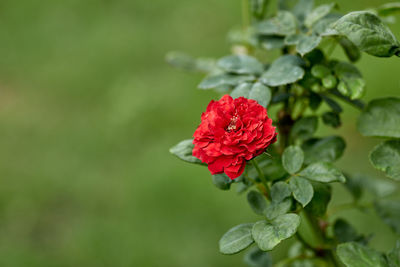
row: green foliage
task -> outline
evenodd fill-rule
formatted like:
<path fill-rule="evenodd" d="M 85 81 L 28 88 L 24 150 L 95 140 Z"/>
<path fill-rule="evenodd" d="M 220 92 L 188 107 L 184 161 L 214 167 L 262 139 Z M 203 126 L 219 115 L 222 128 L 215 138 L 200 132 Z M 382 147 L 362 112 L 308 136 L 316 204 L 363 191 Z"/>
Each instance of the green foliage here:
<path fill-rule="evenodd" d="M 388 27 L 383 24 L 379 17 L 369 12 L 362 11 L 358 11 L 347 14 L 334 23 L 335 24 L 331 27 L 340 34 L 345 36 L 361 50 L 369 54 L 379 57 L 389 57 L 393 55 L 400 55 L 400 44 Z"/>
<path fill-rule="evenodd" d="M 237 86 L 232 90 L 231 95 L 233 98 L 244 97 L 255 100 L 261 105 L 265 107 L 267 107 L 269 103 L 271 100 L 271 89 L 266 86 L 258 82 L 253 84 L 249 83 L 242 83 Z"/>
<path fill-rule="evenodd" d="M 249 267 L 272 267 L 272 259 L 270 254 L 261 250 L 257 247 L 255 247 L 245 254 L 244 261 Z"/>
<path fill-rule="evenodd" d="M 330 4 L 327 4 L 319 6 L 310 12 L 307 16 L 304 23 L 308 28 L 310 28 L 317 22 L 324 17 L 330 13 L 335 6 L 334 2 Z"/>
<path fill-rule="evenodd" d="M 360 244 L 353 242 L 341 244 L 337 247 L 337 253 L 340 260 L 344 263 L 346 267 L 386 267 L 387 265 L 385 258 L 383 254 L 375 251 Z"/>
<path fill-rule="evenodd" d="M 315 162 L 321 161 L 326 162 L 333 162 L 340 158 L 342 155 L 346 146 L 345 142 L 343 138 L 339 136 L 330 136 L 323 138 L 314 138 L 310 139 L 303 143 L 302 148 L 304 152 L 305 158 L 305 163 L 308 164 Z"/>
<path fill-rule="evenodd" d="M 297 146 L 290 146 L 285 149 L 285 150 L 282 156 L 282 161 L 283 167 L 289 172 L 287 173 L 293 174 L 297 173 L 301 168 L 303 164 L 304 158 L 304 154 L 301 148 Z"/>
<path fill-rule="evenodd" d="M 264 16 L 266 11 L 267 5 L 268 7 L 269 0 L 250 0 L 250 10 L 253 16 L 258 19 L 262 19 Z"/>
<path fill-rule="evenodd" d="M 358 120 L 358 124 L 357 125 L 358 129 L 362 135 L 367 136 L 389 137 L 400 138 L 400 98 L 382 98 L 370 101 L 365 109 L 362 113 Z"/>
<path fill-rule="evenodd" d="M 200 59 L 202 58 L 197 59 L 191 56 L 181 52 L 171 51 L 173 52 L 169 52 L 166 56 L 166 61 L 173 66 L 177 68 L 187 71 L 205 72 L 205 73 L 213 71 L 215 68 L 215 61 L 212 59 Z"/>
<path fill-rule="evenodd" d="M 361 56 L 360 50 L 348 39 L 346 37 L 343 37 L 339 38 L 339 43 L 343 49 L 346 55 L 351 62 L 355 62 L 359 60 Z"/>
<path fill-rule="evenodd" d="M 256 100 L 259 104 L 265 107 L 267 107 L 271 99 L 271 93 L 270 88 L 258 82 L 252 86 L 252 87 L 249 93 L 249 94 L 248 98 Z"/>
<path fill-rule="evenodd" d="M 271 195 L 271 198 L 273 202 L 278 203 L 282 202 L 283 200 L 291 195 L 291 191 L 288 184 L 285 182 L 280 181 L 273 184 L 270 191 Z"/>
<path fill-rule="evenodd" d="M 377 198 L 381 198 L 389 196 L 396 191 L 396 184 L 386 179 L 380 179 L 366 175 L 362 175 L 346 175 L 346 181 L 345 186 L 350 192 L 356 200 L 360 199 L 363 194 L 367 192 L 371 194 Z"/>
<path fill-rule="evenodd" d="M 292 177 L 290 180 L 290 187 L 294 197 L 298 202 L 302 204 L 304 208 L 311 200 L 313 196 L 314 192 L 313 188 L 311 184 L 308 180 L 301 177 Z"/>
<path fill-rule="evenodd" d="M 339 114 L 334 112 L 324 112 L 322 116 L 322 121 L 323 119 L 324 124 L 330 126 L 334 128 L 337 128 L 341 126 L 341 119 Z"/>
<path fill-rule="evenodd" d="M 337 88 L 339 92 L 353 100 L 354 99 L 361 98 L 364 94 L 365 82 L 362 77 L 360 72 L 355 66 L 345 62 L 339 62 L 334 66 L 334 71 L 337 76 L 339 80 L 339 83 Z"/>
<path fill-rule="evenodd" d="M 296 56 L 292 55 L 286 55 L 279 58 L 273 62 L 268 70 L 263 74 L 261 78 L 261 82 L 262 82 L 269 86 L 274 86 L 274 87 L 282 85 L 289 84 L 293 83 L 301 79 L 304 75 L 304 69 L 301 67 L 304 63 L 302 59 Z"/>
<path fill-rule="evenodd" d="M 218 188 L 222 190 L 229 190 L 231 185 L 232 181 L 228 176 L 223 173 L 221 174 L 212 175 L 212 181 L 214 185 Z"/>
<path fill-rule="evenodd" d="M 321 182 L 345 182 L 346 180 L 341 171 L 330 163 L 328 162 L 315 162 L 306 167 L 306 168 L 299 173 L 299 175 L 311 180 Z"/>
<path fill-rule="evenodd" d="M 170 153 L 176 156 L 182 160 L 190 163 L 203 164 L 200 160 L 193 156 L 192 155 L 192 151 L 194 146 L 193 143 L 193 139 L 188 139 L 180 142 L 176 145 L 170 149 Z"/>
<path fill-rule="evenodd" d="M 322 216 L 326 213 L 328 205 L 331 199 L 332 189 L 330 185 L 317 182 L 312 182 L 314 193 L 313 197 L 311 201 L 305 208 L 308 211 L 312 214 L 317 217 L 321 217 Z"/>
<path fill-rule="evenodd" d="M 292 13 L 285 11 L 279 11 L 276 17 L 269 19 L 258 24 L 256 30 L 257 28 L 258 33 L 264 35 L 273 35 L 284 36 L 288 35 L 293 34 L 296 32 L 297 25 L 297 21 L 295 17 Z"/>
<path fill-rule="evenodd" d="M 224 74 L 211 75 L 202 80 L 202 81 L 198 86 L 198 88 L 203 89 L 210 89 L 225 85 L 230 86 L 235 86 L 239 84 L 245 82 L 252 81 L 256 78 L 255 77 L 251 75 L 238 75 L 230 74 L 222 73 Z"/>
<path fill-rule="evenodd" d="M 292 140 L 305 140 L 311 138 L 317 129 L 318 125 L 318 118 L 314 116 L 309 116 L 311 117 L 304 117 L 299 120 L 294 124 L 290 134 Z"/>
<path fill-rule="evenodd" d="M 398 234 L 400 234 L 400 201 L 390 200 L 384 199 L 380 199 L 375 202 L 375 209 L 377 213 L 386 224 L 394 231 Z"/>
<path fill-rule="evenodd" d="M 386 173 L 387 176 L 391 178 L 396 180 L 400 180 L 400 140 L 390 140 L 380 144 L 371 152 L 370 157 L 373 166 L 378 169 Z"/>
<path fill-rule="evenodd" d="M 357 232 L 348 222 L 343 219 L 337 219 L 334 224 L 333 229 L 335 238 L 336 238 L 339 243 L 343 243 L 348 242 L 355 241 L 360 238 Z"/>
<path fill-rule="evenodd" d="M 227 232 L 223 235 L 219 242 L 219 249 L 221 253 L 226 254 L 234 254 L 239 252 L 251 245 L 254 241 L 252 237 L 252 233 L 253 223 L 246 223 L 248 224 L 243 224 L 236 226 L 232 228 Z"/>
<path fill-rule="evenodd" d="M 254 84 L 245 82 L 236 86 L 232 91 L 230 95 L 234 98 L 242 97 L 249 98 L 250 90 L 252 89 L 253 85 Z"/>
<path fill-rule="evenodd" d="M 400 265 L 400 241 L 397 241 L 395 247 L 387 254 L 388 264 L 389 262 L 389 267 L 399 267 Z"/>
<path fill-rule="evenodd" d="M 300 224 L 300 219 L 298 215 L 291 213 L 282 215 L 270 221 L 260 221 L 254 224 L 252 231 L 252 235 L 259 248 L 264 251 L 270 251 L 282 241 L 294 235 L 297 229 Z"/>
<path fill-rule="evenodd" d="M 251 190 L 247 195 L 247 199 L 250 206 L 256 214 L 263 215 L 267 206 L 266 203 L 264 196 L 258 192 Z"/>
<path fill-rule="evenodd" d="M 256 58 L 250 56 L 244 55 L 231 55 L 222 58 L 217 62 L 217 66 L 221 68 L 223 70 L 230 73 L 243 74 L 258 74 L 262 72 L 263 70 L 263 64 L 259 62 Z"/>
<path fill-rule="evenodd" d="M 386 16 L 391 15 L 394 13 L 399 13 L 400 11 L 400 2 L 391 2 L 393 3 L 388 3 L 384 4 L 377 9 L 379 16 Z"/>
<path fill-rule="evenodd" d="M 278 216 L 286 214 L 291 208 L 292 206 L 292 200 L 289 198 L 285 198 L 280 202 L 273 201 L 268 204 L 266 209 L 265 212 L 265 216 L 270 220 L 272 220 L 278 217 Z"/>
<path fill-rule="evenodd" d="M 302 56 L 309 53 L 310 52 L 318 46 L 322 40 L 321 36 L 315 35 L 308 35 L 302 34 L 300 35 L 292 35 L 285 39 L 286 44 L 291 45 L 296 45 L 296 51 Z M 291 39 L 287 38 L 291 37 Z"/>
<path fill-rule="evenodd" d="M 327 67 L 323 65 L 319 64 L 315 64 L 311 69 L 311 72 L 314 77 L 322 79 L 323 78 L 327 76 L 331 73 L 331 70 Z"/>
<path fill-rule="evenodd" d="M 273 249 L 284 240 L 296 235 L 301 247 L 296 253 L 289 253 L 289 258 L 279 261 L 276 266 L 339 266 L 338 259 L 346 266 L 356 267 L 379 266 L 399 267 L 399 244 L 387 255 L 366 247 L 371 237 L 362 235 L 345 219 L 333 219 L 332 215 L 340 210 L 340 206 L 327 209 L 333 196 L 331 183 L 338 182 L 343 184 L 351 194 L 353 202 L 342 204 L 345 208 L 352 208 L 367 211 L 374 206 L 379 217 L 396 233 L 400 234 L 400 201 L 386 198 L 395 195 L 398 189 L 396 182 L 400 181 L 400 99 L 392 97 L 371 100 L 366 107 L 362 99 L 366 92 L 366 83 L 360 71 L 353 63 L 359 60 L 362 52 L 378 57 L 400 56 L 400 44 L 384 22 L 390 20 L 387 16 L 400 11 L 398 3 L 390 3 L 369 11 L 357 11 L 346 14 L 332 13 L 337 4 L 326 4 L 315 7 L 313 0 L 279 0 L 277 12 L 273 13 L 267 0 L 243 1 L 244 24 L 242 29 L 236 29 L 230 32 L 229 39 L 233 43 L 232 54 L 216 60 L 197 59 L 181 54 L 169 54 L 168 61 L 174 66 L 193 71 L 205 72 L 207 75 L 199 85 L 199 89 L 214 89 L 219 93 L 229 94 L 234 98 L 243 97 L 255 100 L 268 110 L 278 131 L 277 142 L 270 146 L 253 160 L 246 168 L 243 174 L 233 182 L 223 174 L 213 175 L 213 183 L 222 190 L 228 190 L 232 184 L 237 184 L 237 192 L 248 191 L 247 200 L 251 208 L 256 214 L 264 217 L 262 221 L 251 224 L 243 224 L 229 230 L 220 241 L 220 251 L 225 254 L 234 254 L 244 249 L 255 241 L 256 246 L 245 255 L 245 263 L 251 266 L 272 266 L 271 255 L 265 252 Z M 343 137 L 336 135 L 316 137 L 320 119 L 331 131 L 342 126 L 341 118 L 346 103 L 360 111 L 357 127 L 363 136 L 392 138 L 376 146 L 370 154 L 370 161 L 375 168 L 384 172 L 391 180 L 362 175 L 345 174 L 333 164 L 344 155 L 346 143 Z M 188 162 L 199 163 L 190 155 L 193 148 L 190 139 L 170 151 Z M 341 61 L 334 58 L 332 52 L 337 44 L 347 59 Z M 270 50 L 279 50 L 280 54 L 274 59 Z M 230 150 L 221 157 L 230 157 Z"/>

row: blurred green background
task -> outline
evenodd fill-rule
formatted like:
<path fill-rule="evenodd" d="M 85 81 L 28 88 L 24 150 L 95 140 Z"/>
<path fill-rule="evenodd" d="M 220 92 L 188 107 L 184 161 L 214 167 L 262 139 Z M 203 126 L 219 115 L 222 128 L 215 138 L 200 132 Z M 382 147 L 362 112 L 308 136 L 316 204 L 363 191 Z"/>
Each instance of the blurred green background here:
<path fill-rule="evenodd" d="M 173 69 L 164 62 L 164 55 L 171 50 L 182 50 L 195 56 L 220 57 L 230 52 L 225 35 L 230 28 L 241 23 L 241 1 L 183 0 L 168 1 L 122 0 L 1 0 L 0 8 L 0 266 L 201 266 L 242 266 L 242 255 L 224 256 L 218 253 L 217 242 L 227 229 L 237 224 L 255 220 L 243 197 L 231 192 L 221 192 L 213 186 L 208 171 L 204 168 L 183 163 L 169 154 L 168 149 L 177 142 L 191 136 L 209 100 L 217 96 L 213 93 L 195 89 L 202 75 L 184 73 Z M 379 59 L 364 54 L 359 66 L 368 84 L 367 99 L 377 96 L 400 95 L 399 58 Z M 371 172 L 366 153 L 377 141 L 368 141 L 357 133 L 353 122 L 359 112 L 349 106 L 346 110 L 345 126 L 337 132 L 344 134 L 348 146 L 347 155 L 338 163 L 348 171 Z M 382 233 L 373 237 L 373 245 L 382 250 L 388 250 L 394 243 L 394 236 L 375 216 L 358 213 L 340 213 L 349 218 L 367 234 L 379 229 Z M 338 0 L 342 12 L 383 4 L 380 0 Z M 343 189 L 337 188 L 334 203 L 345 202 L 349 197 Z M 400 39 L 400 23 L 390 26 Z M 335 53 L 342 58 L 342 52 L 338 48 Z M 316 5 L 327 2 L 316 0 Z M 285 249 L 286 242 L 279 249 Z"/>

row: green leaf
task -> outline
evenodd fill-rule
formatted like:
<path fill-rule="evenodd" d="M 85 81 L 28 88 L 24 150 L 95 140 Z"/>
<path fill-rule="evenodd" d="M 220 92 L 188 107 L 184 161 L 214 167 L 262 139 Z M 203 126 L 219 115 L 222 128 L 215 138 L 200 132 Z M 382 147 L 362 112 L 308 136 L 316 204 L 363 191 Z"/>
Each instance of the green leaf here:
<path fill-rule="evenodd" d="M 266 10 L 267 6 L 269 2 L 269 0 L 250 0 L 250 9 L 254 17 L 262 18 L 263 17 Z"/>
<path fill-rule="evenodd" d="M 218 74 L 216 75 L 208 76 L 202 80 L 202 81 L 198 86 L 198 88 L 203 89 L 210 89 L 215 88 L 222 85 L 226 85 L 235 86 L 241 83 L 255 80 L 255 77 L 250 75 L 243 75 L 223 74 Z"/>
<path fill-rule="evenodd" d="M 271 198 L 273 202 L 278 203 L 282 202 L 285 199 L 291 195 L 291 191 L 288 184 L 282 181 L 280 181 L 273 184 L 270 191 L 271 195 Z"/>
<path fill-rule="evenodd" d="M 244 262 L 247 266 L 252 267 L 272 267 L 272 258 L 270 254 L 261 250 L 257 247 L 254 247 L 246 253 L 244 257 Z"/>
<path fill-rule="evenodd" d="M 328 35 L 331 30 L 331 27 L 341 16 L 337 14 L 329 14 L 315 23 L 312 28 L 312 32 L 315 34 L 323 36 Z"/>
<path fill-rule="evenodd" d="M 338 77 L 340 81 L 338 87 L 339 92 L 345 96 L 348 96 L 351 100 L 360 98 L 364 95 L 365 83 L 358 69 L 353 65 L 349 63 L 345 62 L 340 62 L 335 65 L 334 72 Z"/>
<path fill-rule="evenodd" d="M 266 108 L 270 102 L 271 98 L 271 93 L 270 88 L 264 85 L 259 82 L 256 82 L 252 87 L 249 93 L 249 97 L 247 98 L 255 100 L 261 105 Z"/>
<path fill-rule="evenodd" d="M 303 143 L 302 148 L 304 152 L 305 158 L 305 164 L 309 164 L 315 162 L 321 161 L 328 162 L 333 162 L 340 158 L 342 155 L 346 146 L 344 139 L 339 136 L 331 136 L 323 138 L 316 138 L 310 139 Z"/>
<path fill-rule="evenodd" d="M 330 185 L 328 184 L 324 184 L 317 182 L 311 182 L 313 187 L 314 193 L 313 197 L 311 201 L 311 202 L 304 208 L 315 216 L 320 217 L 326 214 L 327 207 L 331 199 L 331 194 L 332 190 Z"/>
<path fill-rule="evenodd" d="M 330 3 L 332 4 L 327 4 L 318 6 L 318 7 L 311 11 L 311 13 L 307 15 L 307 16 L 304 23 L 308 28 L 310 28 L 318 21 L 330 13 L 333 8 L 334 8 L 336 4 L 334 3 Z"/>
<path fill-rule="evenodd" d="M 293 83 L 301 79 L 304 75 L 304 69 L 300 67 L 305 63 L 302 59 L 296 56 L 292 55 L 284 55 L 279 58 L 273 62 L 269 69 L 263 74 L 261 78 L 261 82 L 262 82 L 269 86 L 276 86 L 288 84 Z"/>
<path fill-rule="evenodd" d="M 396 243 L 395 247 L 387 254 L 388 264 L 389 262 L 389 267 L 400 267 L 400 241 L 399 239 Z"/>
<path fill-rule="evenodd" d="M 355 199 L 359 199 L 362 195 L 363 191 L 365 190 L 369 192 L 374 196 L 378 198 L 382 198 L 388 196 L 392 194 L 396 191 L 396 184 L 390 180 L 373 177 L 363 174 L 350 175 L 346 174 L 346 181 L 345 185 Z"/>
<path fill-rule="evenodd" d="M 210 59 L 202 58 L 196 59 L 189 55 L 184 53 L 175 51 L 172 51 L 167 53 L 166 58 L 167 63 L 168 63 L 174 67 L 184 70 L 188 71 L 203 72 L 210 72 L 214 70 L 216 66 L 215 61 L 214 59 Z"/>
<path fill-rule="evenodd" d="M 264 196 L 260 193 L 252 190 L 247 194 L 247 200 L 249 204 L 252 209 L 256 214 L 263 215 L 267 206 L 266 203 Z"/>
<path fill-rule="evenodd" d="M 314 193 L 313 188 L 309 181 L 303 178 L 299 177 L 292 177 L 290 180 L 290 187 L 293 193 L 294 198 L 304 207 L 310 202 L 312 198 Z"/>
<path fill-rule="evenodd" d="M 343 110 L 341 106 L 334 100 L 331 98 L 324 95 L 322 97 L 325 102 L 332 110 L 333 111 L 336 113 L 341 113 Z"/>
<path fill-rule="evenodd" d="M 284 40 L 284 43 L 287 45 L 297 45 L 299 42 L 302 36 L 303 35 L 297 34 L 293 34 L 286 36 Z"/>
<path fill-rule="evenodd" d="M 362 179 L 359 178 L 361 177 L 346 174 L 346 183 L 344 184 L 346 188 L 350 193 L 353 197 L 355 201 L 358 201 L 360 199 L 364 192 L 363 184 L 362 183 Z"/>
<path fill-rule="evenodd" d="M 297 146 L 288 146 L 284 151 L 282 157 L 282 161 L 283 167 L 289 172 L 287 173 L 293 174 L 297 173 L 301 168 L 304 160 L 304 154 L 301 148 Z"/>
<path fill-rule="evenodd" d="M 235 98 L 242 97 L 249 98 L 250 91 L 253 85 L 253 84 L 245 82 L 238 85 L 232 91 L 230 95 L 231 95 L 231 97 L 235 99 Z"/>
<path fill-rule="evenodd" d="M 257 30 L 259 34 L 270 35 L 284 36 L 296 33 L 297 25 L 296 19 L 292 13 L 285 11 L 278 11 L 277 16 L 265 21 L 259 23 L 256 27 Z"/>
<path fill-rule="evenodd" d="M 287 174 L 282 165 L 280 157 L 276 154 L 272 158 L 264 154 L 261 155 L 257 157 L 258 164 L 264 173 L 265 177 L 267 177 L 271 181 L 283 178 Z M 258 175 L 257 171 L 256 170 L 253 166 L 249 166 L 248 176 L 253 177 L 257 177 Z"/>
<path fill-rule="evenodd" d="M 332 112 L 326 112 L 322 114 L 322 119 L 324 123 L 324 124 L 330 126 L 334 128 L 337 128 L 341 126 L 341 121 L 340 116 L 338 113 Z"/>
<path fill-rule="evenodd" d="M 252 233 L 253 223 L 247 223 L 245 224 L 241 224 L 232 228 L 227 232 L 223 235 L 219 242 L 219 249 L 221 253 L 226 254 L 234 254 L 239 252 L 251 245 L 254 241 L 252 237 Z"/>
<path fill-rule="evenodd" d="M 316 110 L 320 107 L 322 100 L 321 96 L 318 94 L 314 93 L 310 91 L 309 102 L 310 108 L 315 111 Z"/>
<path fill-rule="evenodd" d="M 339 40 L 339 43 L 343 49 L 346 55 L 351 62 L 355 62 L 359 60 L 361 56 L 360 50 L 349 40 L 345 37 L 341 37 Z"/>
<path fill-rule="evenodd" d="M 254 184 L 248 180 L 242 175 L 237 178 L 231 181 L 236 184 L 236 192 L 239 193 L 239 194 L 244 192 Z"/>
<path fill-rule="evenodd" d="M 383 5 L 378 8 L 378 15 L 381 16 L 388 16 L 393 14 L 394 13 L 399 13 L 400 11 L 400 2 L 393 2 L 391 3 L 387 3 Z"/>
<path fill-rule="evenodd" d="M 247 29 L 243 29 L 243 27 L 235 27 L 228 32 L 227 38 L 230 44 L 235 44 L 249 46 L 257 46 L 258 44 L 258 38 L 254 28 L 252 27 L 248 27 Z"/>
<path fill-rule="evenodd" d="M 180 142 L 176 145 L 171 148 L 170 148 L 169 152 L 182 160 L 190 163 L 194 163 L 204 165 L 200 160 L 192 155 L 192 151 L 194 147 L 193 143 L 193 139 L 188 139 Z"/>
<path fill-rule="evenodd" d="M 283 38 L 279 36 L 260 36 L 260 40 L 262 47 L 268 50 L 276 49 L 280 49 L 284 47 L 285 43 Z"/>
<path fill-rule="evenodd" d="M 334 23 L 332 27 L 340 34 L 345 36 L 360 49 L 360 50 L 377 57 L 389 57 L 395 54 L 400 54 L 400 44 L 388 27 L 382 23 L 379 17 L 370 12 L 362 11 L 358 11 L 356 12 L 352 12 L 344 16 Z"/>
<path fill-rule="evenodd" d="M 297 52 L 303 56 L 306 54 L 310 52 L 318 46 L 322 39 L 320 36 L 314 35 L 302 35 L 300 38 L 296 47 Z"/>
<path fill-rule="evenodd" d="M 388 177 L 398 181 L 400 181 L 400 140 L 388 140 L 376 146 L 370 154 L 370 160 L 372 164 L 375 168 L 384 172 Z"/>
<path fill-rule="evenodd" d="M 218 188 L 222 190 L 229 190 L 231 185 L 232 181 L 226 174 L 223 173 L 221 174 L 212 175 L 212 181 L 214 185 Z"/>
<path fill-rule="evenodd" d="M 263 64 L 256 59 L 256 58 L 246 55 L 231 55 L 221 58 L 217 63 L 218 67 L 222 69 L 227 72 L 239 74 L 260 74 L 263 70 L 264 69 Z"/>
<path fill-rule="evenodd" d="M 314 4 L 314 0 L 298 0 L 296 5 L 295 5 L 293 9 L 293 13 L 295 14 L 299 21 L 304 21 L 307 16 L 312 10 Z"/>
<path fill-rule="evenodd" d="M 339 243 L 343 243 L 358 240 L 359 236 L 357 232 L 348 222 L 343 219 L 337 219 L 334 224 L 333 229 L 336 240 L 337 239 Z"/>
<path fill-rule="evenodd" d="M 268 251 L 271 250 L 282 241 L 292 236 L 296 233 L 297 229 L 300 224 L 300 219 L 298 215 L 294 214 L 285 214 L 280 216 L 269 222 L 265 221 L 260 221 L 254 224 L 252 231 L 252 235 L 259 248 L 264 251 Z"/>
<path fill-rule="evenodd" d="M 290 138 L 293 140 L 305 140 L 311 138 L 317 129 L 318 125 L 318 118 L 315 116 L 310 116 L 308 117 L 304 117 L 297 121 L 293 126 L 290 134 Z"/>
<path fill-rule="evenodd" d="M 375 202 L 375 209 L 380 218 L 383 220 L 384 224 L 385 223 L 394 231 L 398 234 L 400 234 L 400 202 L 398 201 L 381 199 Z"/>
<path fill-rule="evenodd" d="M 270 220 L 271 220 L 279 216 L 287 213 L 290 209 L 292 205 L 292 199 L 290 198 L 285 198 L 282 202 L 278 202 L 274 201 L 268 204 L 266 209 L 265 212 L 265 216 Z"/>
<path fill-rule="evenodd" d="M 337 248 L 337 254 L 339 258 L 344 264 L 347 267 L 387 267 L 387 265 L 384 255 L 374 250 L 364 246 L 358 243 L 352 242 L 348 242 L 350 243 L 339 244 Z"/>
<path fill-rule="evenodd" d="M 304 177 L 308 179 L 320 182 L 337 182 L 335 181 L 342 182 L 346 182 L 345 178 L 339 169 L 332 165 L 331 163 L 327 162 L 315 162 L 306 167 L 304 170 L 299 173 L 299 175 Z"/>
<path fill-rule="evenodd" d="M 362 135 L 367 136 L 392 137 L 396 138 L 400 138 L 400 98 L 382 98 L 373 100 L 368 104 L 366 108 L 362 113 L 358 120 L 357 128 Z"/>

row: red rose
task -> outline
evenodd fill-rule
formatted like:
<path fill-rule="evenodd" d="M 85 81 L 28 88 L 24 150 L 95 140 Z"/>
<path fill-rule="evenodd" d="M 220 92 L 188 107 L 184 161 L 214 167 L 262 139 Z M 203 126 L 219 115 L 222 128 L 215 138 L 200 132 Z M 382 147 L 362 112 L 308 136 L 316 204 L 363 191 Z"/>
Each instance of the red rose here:
<path fill-rule="evenodd" d="M 272 126 L 272 120 L 268 117 L 266 109 L 253 100 L 242 97 L 235 99 L 228 95 L 224 95 L 219 101 L 211 101 L 208 106 L 206 112 L 202 113 L 201 122 L 199 126 L 194 133 L 193 145 L 194 143 L 193 155 L 208 165 L 208 168 L 212 174 L 224 173 L 233 180 L 242 174 L 247 161 L 263 153 L 268 146 L 276 141 L 276 134 L 275 127 Z"/>

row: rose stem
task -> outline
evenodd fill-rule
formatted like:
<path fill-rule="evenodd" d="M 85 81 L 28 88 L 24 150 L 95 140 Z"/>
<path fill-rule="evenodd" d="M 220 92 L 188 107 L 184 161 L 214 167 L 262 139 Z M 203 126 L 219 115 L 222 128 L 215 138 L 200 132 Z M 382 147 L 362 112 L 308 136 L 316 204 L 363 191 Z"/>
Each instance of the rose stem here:
<path fill-rule="evenodd" d="M 251 161 L 251 162 L 256 169 L 258 173 L 259 177 L 265 186 L 268 196 L 270 195 L 269 189 L 268 182 L 265 177 L 263 172 L 259 166 L 255 158 Z"/>

